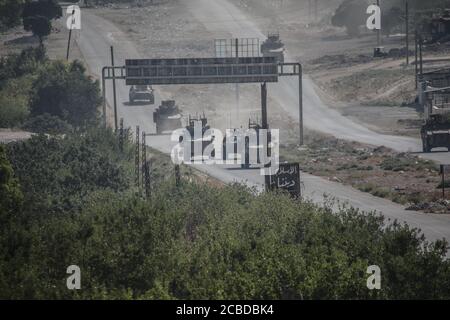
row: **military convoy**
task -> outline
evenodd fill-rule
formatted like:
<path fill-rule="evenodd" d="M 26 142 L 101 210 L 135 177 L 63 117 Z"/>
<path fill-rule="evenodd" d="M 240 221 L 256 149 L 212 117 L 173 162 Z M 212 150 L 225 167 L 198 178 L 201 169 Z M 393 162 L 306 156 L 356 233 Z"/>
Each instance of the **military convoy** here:
<path fill-rule="evenodd" d="M 182 127 L 182 121 L 181 123 L 182 116 L 180 110 L 176 104 L 174 100 L 166 100 L 161 102 L 161 105 L 154 111 L 153 116 L 153 120 L 156 126 L 156 134 L 162 134 L 166 132 L 170 132 L 174 130 L 178 129 Z"/>

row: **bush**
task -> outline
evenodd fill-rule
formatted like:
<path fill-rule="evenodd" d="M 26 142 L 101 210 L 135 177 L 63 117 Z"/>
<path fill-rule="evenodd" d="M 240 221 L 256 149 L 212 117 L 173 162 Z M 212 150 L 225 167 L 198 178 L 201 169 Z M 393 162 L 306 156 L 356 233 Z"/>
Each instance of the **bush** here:
<path fill-rule="evenodd" d="M 34 137 L 27 141 L 9 145 L 7 154 L 24 193 L 23 206 L 11 216 L 1 214 L 0 237 L 0 299 L 67 299 L 71 298 L 132 299 L 348 299 L 386 298 L 399 299 L 448 299 L 450 295 L 450 263 L 444 260 L 447 242 L 426 243 L 417 230 L 395 223 L 385 226 L 382 217 L 341 206 L 334 213 L 327 207 L 319 207 L 311 203 L 294 201 L 285 195 L 276 193 L 255 194 L 254 190 L 238 185 L 217 188 L 184 181 L 177 187 L 172 179 L 154 185 L 151 199 L 144 199 L 131 188 L 133 165 L 133 147 L 127 142 L 124 153 L 120 152 L 116 136 L 109 130 L 98 129 L 81 134 L 73 133 L 62 139 Z M 66 267 L 76 263 L 82 270 L 82 290 L 69 291 L 65 285 Z M 380 266 L 382 273 L 382 291 L 371 291 L 366 288 L 367 267 L 373 264 Z"/>
<path fill-rule="evenodd" d="M 24 29 L 28 31 L 32 31 L 33 35 L 38 37 L 41 44 L 42 46 L 43 38 L 47 36 L 51 33 L 51 23 L 49 19 L 48 19 L 44 16 L 31 16 L 23 19 Z"/>
<path fill-rule="evenodd" d="M 29 113 L 28 106 L 28 102 L 25 96 L 13 96 L 6 94 L 2 91 L 0 91 L 0 127 L 15 127 L 20 125 L 27 117 Z"/>
<path fill-rule="evenodd" d="M 58 117 L 76 127 L 84 127 L 96 123 L 98 119 L 98 108 L 101 103 L 101 98 L 99 85 L 98 81 L 92 81 L 91 77 L 85 76 L 85 70 L 81 63 L 77 61 L 67 64 L 59 61 L 46 64 L 45 68 L 40 69 L 34 85 L 35 94 L 32 98 L 31 107 L 31 111 L 34 116 L 46 113 Z"/>
<path fill-rule="evenodd" d="M 345 0 L 337 9 L 332 19 L 332 25 L 339 27 L 346 27 L 347 33 L 351 36 L 355 36 L 359 34 L 359 27 L 365 23 L 367 15 L 365 15 L 367 7 L 367 2 L 359 0 Z"/>
<path fill-rule="evenodd" d="M 48 20 L 56 19 L 62 17 L 62 9 L 60 5 L 54 0 L 39 0 L 37 1 L 30 1 L 25 4 L 23 10 L 22 16 L 24 20 L 27 18 L 37 16 L 45 17 Z"/>
<path fill-rule="evenodd" d="M 72 131 L 72 126 L 68 123 L 66 121 L 62 120 L 58 117 L 54 116 L 45 113 L 35 117 L 33 117 L 26 122 L 23 127 L 27 130 L 36 133 L 60 134 L 68 133 Z"/>
<path fill-rule="evenodd" d="M 29 76 L 37 72 L 38 68 L 47 62 L 49 60 L 46 56 L 45 48 L 42 46 L 35 48 L 31 47 L 23 50 L 20 54 L 14 54 L 7 57 L 2 57 L 0 60 L 0 90 L 6 85 L 8 81 L 25 76 Z"/>
<path fill-rule="evenodd" d="M 8 156 L 23 187 L 26 191 L 25 196 L 25 205 L 31 210 L 39 208 L 36 213 L 69 211 L 82 205 L 84 198 L 91 192 L 108 189 L 119 192 L 129 187 L 128 170 L 124 163 L 124 156 L 119 153 L 118 139 L 109 130 L 91 129 L 87 132 L 70 134 L 64 137 L 48 137 L 44 135 L 33 136 L 29 140 L 9 145 Z"/>
<path fill-rule="evenodd" d="M 23 78 L 21 79 L 13 80 L 8 83 L 3 90 L 0 90 L 0 127 L 13 127 L 18 126 L 29 116 L 29 92 L 31 89 L 31 79 Z"/>
<path fill-rule="evenodd" d="M 20 20 L 22 11 L 23 1 L 21 0 L 0 0 L 0 32 L 16 26 L 20 24 Z"/>

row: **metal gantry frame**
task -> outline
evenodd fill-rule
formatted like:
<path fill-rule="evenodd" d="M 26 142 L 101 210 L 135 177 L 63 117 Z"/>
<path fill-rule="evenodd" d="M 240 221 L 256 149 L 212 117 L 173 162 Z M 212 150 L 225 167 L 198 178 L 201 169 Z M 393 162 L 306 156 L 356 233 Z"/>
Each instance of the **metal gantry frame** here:
<path fill-rule="evenodd" d="M 304 141 L 303 124 L 303 89 L 302 79 L 303 75 L 301 63 L 282 63 L 278 65 L 278 76 L 298 76 L 299 94 L 299 127 L 300 131 L 299 136 L 299 144 L 303 145 Z M 103 122 L 106 127 L 106 80 L 113 80 L 115 79 L 126 80 L 127 77 L 126 72 L 126 66 L 105 66 L 102 70 L 102 85 L 103 107 Z M 115 121 L 115 130 L 117 130 L 117 107 L 115 104 L 114 109 Z"/>
<path fill-rule="evenodd" d="M 102 109 L 104 126 L 107 127 L 106 110 L 106 80 L 113 80 L 114 83 L 116 79 L 122 80 L 126 80 L 126 70 L 124 66 L 106 66 L 102 68 L 102 92 L 103 104 Z M 117 130 L 117 106 L 115 102 L 114 106 L 115 124 L 115 130 Z"/>

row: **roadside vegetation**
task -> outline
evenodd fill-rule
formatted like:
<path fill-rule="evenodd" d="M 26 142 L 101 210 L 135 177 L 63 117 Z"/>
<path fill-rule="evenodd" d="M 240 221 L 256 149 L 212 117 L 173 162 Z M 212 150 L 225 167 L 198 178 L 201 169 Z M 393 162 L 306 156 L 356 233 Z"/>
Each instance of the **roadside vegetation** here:
<path fill-rule="evenodd" d="M 52 28 L 52 20 L 62 17 L 62 7 L 54 0 L 40 0 L 36 1 L 22 0 L 0 0 L 0 32 L 3 32 L 9 29 L 18 26 L 21 22 L 25 30 L 32 31 L 34 36 L 38 37 L 40 44 L 42 45 L 44 37 L 48 36 L 51 32 Z"/>
<path fill-rule="evenodd" d="M 0 146 L 0 299 L 434 299 L 450 299 L 450 262 L 445 259 L 448 243 L 444 241 L 428 243 L 418 230 L 396 223 L 386 224 L 382 217 L 343 206 L 335 212 L 333 202 L 320 206 L 307 202 L 294 201 L 283 193 L 258 193 L 241 185 L 218 186 L 195 176 L 189 168 L 182 168 L 182 182 L 177 186 L 169 157 L 150 150 L 152 193 L 146 198 L 134 183 L 134 146 L 127 129 L 123 136 L 99 125 L 97 110 L 101 101 L 98 83 L 86 75 L 83 65 L 78 62 L 49 61 L 42 46 L 0 60 L 0 126 L 26 127 L 39 134 L 27 140 Z M 382 290 L 367 290 L 367 268 L 377 264 L 382 270 Z M 81 268 L 81 290 L 67 290 L 67 267 L 74 264 Z M 386 157 L 380 166 L 393 172 L 401 172 L 404 163 Z"/>
<path fill-rule="evenodd" d="M 320 207 L 307 202 L 298 202 L 281 193 L 258 194 L 238 184 L 218 188 L 190 181 L 183 175 L 182 183 L 176 187 L 173 175 L 166 170 L 157 179 L 154 175 L 151 198 L 144 198 L 132 184 L 133 148 L 131 142 L 126 142 L 122 152 L 116 135 L 108 129 L 92 128 L 82 133 L 73 133 L 63 138 L 36 136 L 29 140 L 0 147 L 0 229 L 0 298 L 5 299 L 257 299 L 370 299 L 386 298 L 411 299 L 450 298 L 450 262 L 444 259 L 447 242 L 426 243 L 418 231 L 396 223 L 385 226 L 382 217 L 343 207 L 335 214 L 328 206 Z M 66 267 L 77 264 L 82 271 L 82 290 L 69 291 L 66 287 Z M 382 269 L 382 290 L 368 291 L 366 268 L 374 263 Z"/>
<path fill-rule="evenodd" d="M 99 84 L 86 75 L 84 66 L 78 60 L 70 63 L 59 61 L 50 61 L 46 56 L 44 47 L 40 46 L 36 48 L 28 48 L 17 54 L 6 57 L 0 59 L 0 127 L 12 127 L 28 129 L 37 132 L 65 133 L 70 130 L 86 126 L 98 120 L 98 108 L 101 102 Z"/>
<path fill-rule="evenodd" d="M 151 195 L 146 198 L 134 183 L 134 146 L 127 129 L 122 136 L 98 125 L 97 121 L 87 121 L 95 112 L 99 96 L 96 83 L 84 76 L 83 68 L 77 63 L 50 62 L 30 51 L 31 59 L 4 61 L 0 68 L 2 89 L 13 80 L 29 78 L 31 97 L 29 114 L 37 114 L 35 121 L 65 123 L 76 130 L 68 130 L 63 134 L 47 134 L 55 129 L 39 126 L 46 134 L 36 135 L 27 140 L 0 146 L 0 299 L 318 299 L 450 299 L 450 263 L 445 257 L 448 245 L 445 241 L 427 242 L 418 230 L 396 223 L 385 224 L 381 216 L 342 206 L 335 213 L 332 201 L 322 206 L 296 201 L 281 193 L 258 193 L 241 185 L 217 186 L 199 179 L 187 168 L 183 168 L 181 183 L 175 184 L 174 170 L 167 157 L 151 150 Z M 382 291 L 367 290 L 367 267 L 376 264 L 382 269 Z M 81 268 L 82 290 L 71 291 L 66 288 L 67 267 L 74 264 Z M 44 70 L 49 75 L 45 79 L 39 77 Z M 65 90 L 68 82 L 73 90 Z"/>
<path fill-rule="evenodd" d="M 406 153 L 398 153 L 384 147 L 375 147 L 342 140 L 317 134 L 309 133 L 306 137 L 306 146 L 300 149 L 295 143 L 282 145 L 280 149 L 282 160 L 300 163 L 303 171 L 317 176 L 321 176 L 336 182 L 342 183 L 381 198 L 385 198 L 397 203 L 404 205 L 412 210 L 417 210 L 429 213 L 450 213 L 450 201 L 442 199 L 442 183 L 438 165 L 432 161 L 422 159 L 414 155 Z"/>

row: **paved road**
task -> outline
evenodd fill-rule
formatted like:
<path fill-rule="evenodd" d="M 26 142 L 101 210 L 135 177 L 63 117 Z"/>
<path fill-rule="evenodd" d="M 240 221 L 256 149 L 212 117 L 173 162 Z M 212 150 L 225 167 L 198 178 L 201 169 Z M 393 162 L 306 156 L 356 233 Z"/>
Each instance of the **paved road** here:
<path fill-rule="evenodd" d="M 324 193 L 341 200 L 346 201 L 351 205 L 365 211 L 371 211 L 376 210 L 382 212 L 386 217 L 406 222 L 412 227 L 417 227 L 422 229 L 429 240 L 445 238 L 450 239 L 450 215 L 426 215 L 414 212 L 405 211 L 403 207 L 388 201 L 361 192 L 350 187 L 328 181 L 321 178 L 303 174 L 305 189 L 305 196 L 317 202 L 322 202 Z M 125 58 L 138 58 L 140 57 L 133 43 L 122 39 L 126 38 L 120 30 L 111 23 L 95 15 L 95 11 L 83 10 L 82 32 L 77 41 L 91 72 L 97 75 L 101 75 L 101 68 L 105 65 L 110 65 L 109 46 L 114 45 L 117 65 L 123 64 Z M 124 118 L 125 125 L 133 128 L 138 125 L 148 133 L 152 133 L 155 129 L 151 119 L 154 106 L 127 106 L 128 96 L 128 88 L 119 81 L 117 88 L 119 106 L 118 111 L 120 117 Z M 203 165 L 197 167 L 212 176 L 226 182 L 245 182 L 249 185 L 261 189 L 263 182 L 258 170 L 234 170 L 217 166 L 209 166 Z M 148 138 L 148 145 L 167 153 L 171 150 L 171 144 L 168 136 L 161 136 Z M 214 19 L 215 5 L 223 1 L 189 0 L 203 5 L 213 11 L 205 13 L 210 15 L 209 21 L 221 21 Z M 236 30 L 240 29 L 239 24 L 235 24 L 232 20 L 236 13 L 230 8 L 228 17 L 225 22 L 212 23 L 212 25 L 223 27 L 227 25 Z M 343 123 L 341 130 L 343 135 L 345 126 L 352 126 L 352 122 L 348 122 L 342 116 L 331 114 L 342 119 Z M 112 105 L 111 85 L 107 84 L 107 101 Z M 327 108 L 312 96 L 309 101 L 320 104 L 317 108 Z M 315 108 L 311 104 L 306 110 L 307 113 Z M 382 145 L 384 140 L 382 134 L 378 136 Z M 401 142 L 393 137 L 393 141 L 400 146 Z M 332 111 L 323 110 L 324 115 Z M 292 90 L 288 88 L 284 90 L 288 93 Z M 239 33 L 232 36 L 243 36 Z M 358 130 L 351 127 L 349 130 Z M 361 131 L 366 132 L 362 127 Z M 201 15 L 197 18 L 202 19 Z"/>
<path fill-rule="evenodd" d="M 415 138 L 379 134 L 341 115 L 337 110 L 330 108 L 323 103 L 317 94 L 313 83 L 309 77 L 305 76 L 303 83 L 304 105 L 304 123 L 306 127 L 326 133 L 345 140 L 351 140 L 374 145 L 382 145 L 403 152 L 421 152 L 421 141 Z M 254 37 L 262 39 L 266 37 L 253 22 L 238 8 L 226 0 L 191 0 L 186 2 L 186 5 L 195 17 L 211 32 L 221 34 L 228 33 L 231 38 L 239 38 Z M 279 83 L 269 85 L 269 95 L 277 101 L 290 117 L 298 121 L 298 82 L 294 79 L 282 77 Z M 420 156 L 441 162 L 450 163 L 450 153 L 419 154 Z M 286 62 L 295 62 L 290 57 L 289 51 L 287 51 Z"/>

